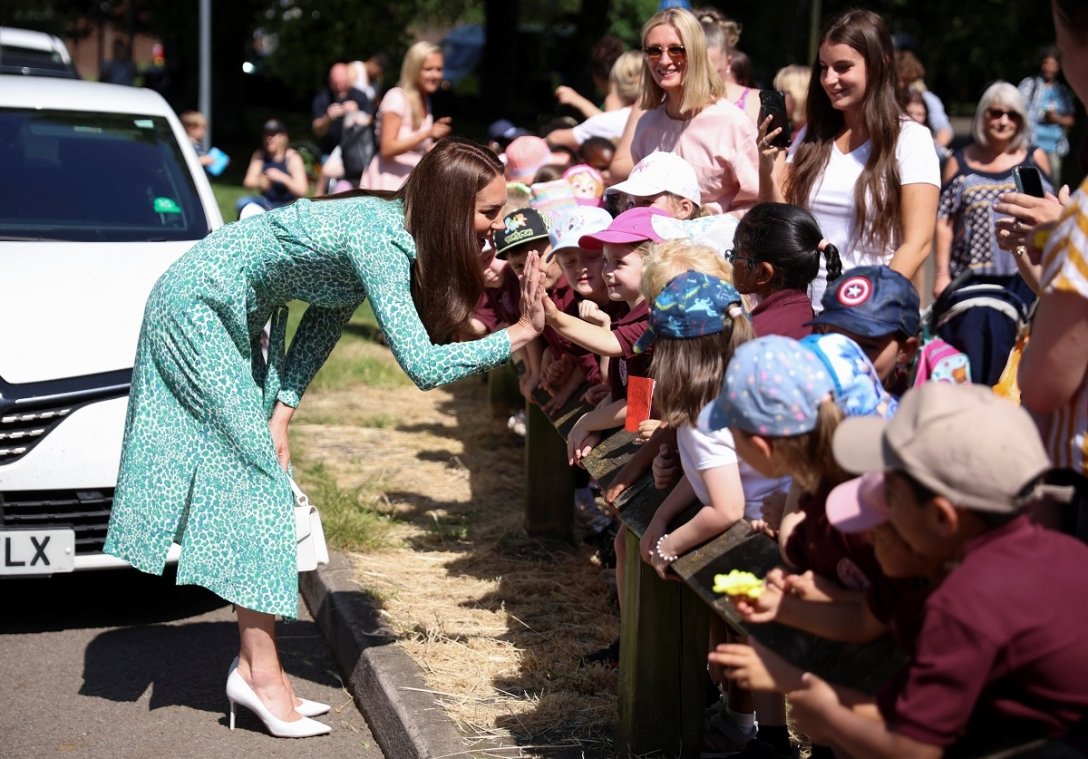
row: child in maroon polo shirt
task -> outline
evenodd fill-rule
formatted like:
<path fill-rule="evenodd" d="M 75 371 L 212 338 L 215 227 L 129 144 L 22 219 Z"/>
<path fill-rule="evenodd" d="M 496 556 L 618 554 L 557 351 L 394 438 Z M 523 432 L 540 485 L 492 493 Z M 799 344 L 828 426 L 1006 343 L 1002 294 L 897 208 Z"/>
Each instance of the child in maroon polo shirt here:
<path fill-rule="evenodd" d="M 925 601 L 910 663 L 877 694 L 878 716 L 843 705 L 834 688 L 807 673 L 800 688 L 789 693 L 797 726 L 816 740 L 826 741 L 853 757 L 942 757 L 949 748 L 972 755 L 987 754 L 994 744 L 1009 746 L 1040 738 L 1073 739 L 1070 731 L 1088 717 L 1088 653 L 1082 640 L 1088 625 L 1088 545 L 1034 524 L 1023 511 L 1038 493 L 1038 479 L 1050 466 L 1034 423 L 1025 411 L 981 386 L 929 383 L 907 393 L 894 419 L 848 419 L 836 431 L 833 442 L 834 456 L 843 467 L 856 472 L 884 470 L 886 509 L 880 513 L 872 500 L 856 499 L 854 509 L 868 516 L 866 527 L 886 518 L 912 550 L 944 566 L 946 572 Z"/>
<path fill-rule="evenodd" d="M 623 426 L 625 418 L 628 376 L 648 377 L 653 352 L 635 353 L 634 345 L 647 328 L 649 311 L 639 289 L 646 243 L 663 241 L 652 227 L 651 220 L 654 215 L 666 215 L 663 211 L 650 207 L 640 207 L 621 213 L 604 231 L 580 237 L 579 247 L 589 250 L 603 249 L 604 263 L 603 274 L 611 300 L 625 303 L 631 310 L 606 329 L 564 313 L 560 305 L 545 301 L 547 324 L 568 339 L 599 355 L 615 359 L 609 373 L 610 400 L 579 418 L 568 436 L 568 453 L 572 463 L 578 463 L 601 439 L 598 431 Z"/>
<path fill-rule="evenodd" d="M 750 209 L 744 216 L 737 227 L 732 248 L 725 253 L 733 268 L 733 281 L 739 292 L 751 296 L 757 302 L 751 311 L 752 322 L 758 336 L 781 335 L 799 340 L 811 333 L 811 323 L 814 313 L 808 291 L 809 285 L 821 272 L 821 262 L 825 264 L 828 282 L 841 275 L 842 268 L 837 248 L 825 239 L 815 219 L 804 209 L 784 203 L 761 203 Z"/>

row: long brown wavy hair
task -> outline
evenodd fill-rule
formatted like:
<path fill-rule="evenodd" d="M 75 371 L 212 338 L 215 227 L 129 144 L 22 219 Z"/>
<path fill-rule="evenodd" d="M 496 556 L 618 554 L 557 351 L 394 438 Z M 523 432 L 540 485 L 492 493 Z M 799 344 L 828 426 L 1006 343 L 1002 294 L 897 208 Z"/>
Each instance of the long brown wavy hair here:
<path fill-rule="evenodd" d="M 882 249 L 892 243 L 899 231 L 900 180 L 895 155 L 897 141 L 901 126 L 901 113 L 895 99 L 896 75 L 892 40 L 884 21 L 878 14 L 865 10 L 850 10 L 833 19 L 820 34 L 819 44 L 846 44 L 861 55 L 866 65 L 866 90 L 862 106 L 863 120 L 871 142 L 871 152 L 855 190 L 854 203 L 858 239 L 849 242 L 871 244 Z M 834 140 L 845 128 L 844 115 L 833 107 L 821 83 L 822 71 L 818 56 L 812 68 L 806 107 L 808 118 L 806 134 L 797 151 L 785 187 L 785 198 L 791 204 L 808 207 L 810 193 L 826 169 Z"/>
<path fill-rule="evenodd" d="M 405 211 L 405 227 L 416 243 L 416 259 L 412 267 L 411 291 L 417 311 L 433 343 L 448 343 L 465 334 L 469 319 L 483 290 L 482 265 L 479 242 L 474 227 L 476 195 L 505 170 L 498 158 L 488 147 L 452 135 L 439 141 L 423 157 L 397 192 L 355 190 L 314 199 L 319 200 L 366 196 L 402 200 Z"/>

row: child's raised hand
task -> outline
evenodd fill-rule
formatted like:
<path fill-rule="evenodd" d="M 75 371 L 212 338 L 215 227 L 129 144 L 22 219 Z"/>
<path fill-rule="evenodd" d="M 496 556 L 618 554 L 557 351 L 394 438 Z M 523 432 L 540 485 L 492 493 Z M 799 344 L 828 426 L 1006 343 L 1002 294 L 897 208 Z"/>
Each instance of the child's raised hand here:
<path fill-rule="evenodd" d="M 662 444 L 659 448 L 659 454 L 653 459 L 652 470 L 655 487 L 659 490 L 668 490 L 679 478 L 680 473 L 678 457 L 672 446 L 667 444 Z"/>
<path fill-rule="evenodd" d="M 578 305 L 579 317 L 583 320 L 591 324 L 605 328 L 610 328 L 611 322 L 610 316 L 599 308 L 597 304 L 589 300 L 581 300 Z"/>

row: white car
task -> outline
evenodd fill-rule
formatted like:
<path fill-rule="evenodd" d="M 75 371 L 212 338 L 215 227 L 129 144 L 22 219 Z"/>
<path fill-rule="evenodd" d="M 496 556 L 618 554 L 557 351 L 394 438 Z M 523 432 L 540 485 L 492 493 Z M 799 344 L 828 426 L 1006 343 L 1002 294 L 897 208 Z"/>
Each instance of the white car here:
<path fill-rule="evenodd" d="M 79 78 L 66 45 L 60 38 L 54 35 L 32 30 L 9 27 L 0 27 L 0 74 L 16 74 L 70 78 Z"/>
<path fill-rule="evenodd" d="M 124 562 L 102 554 L 118 467 L 132 366 L 146 298 L 158 277 L 179 256 L 223 222 L 210 186 L 180 123 L 162 97 L 151 90 L 72 80 L 0 75 L 0 577 L 123 566 Z"/>

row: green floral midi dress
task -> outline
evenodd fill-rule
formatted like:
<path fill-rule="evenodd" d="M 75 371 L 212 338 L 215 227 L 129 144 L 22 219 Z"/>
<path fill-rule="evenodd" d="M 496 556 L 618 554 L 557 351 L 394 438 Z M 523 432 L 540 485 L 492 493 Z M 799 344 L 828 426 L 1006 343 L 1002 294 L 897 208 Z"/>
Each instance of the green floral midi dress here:
<path fill-rule="evenodd" d="M 182 546 L 176 582 L 200 585 L 245 608 L 294 618 L 298 610 L 293 500 L 288 478 L 278 463 L 268 423 L 276 399 L 294 408 L 359 304 L 368 299 L 398 363 L 419 387 L 427 389 L 497 365 L 509 358 L 510 342 L 504 330 L 473 342 L 433 345 L 410 298 L 410 272 L 416 245 L 405 229 L 401 202 L 367 197 L 317 202 L 303 201 L 223 227 L 176 261 L 159 280 L 149 296 L 135 362 L 119 476 L 105 550 L 144 571 L 161 575 L 172 541 Z M 309 303 L 289 349 L 285 354 L 285 303 L 294 299 Z M 268 362 L 260 350 L 261 327 L 273 319 Z"/>

